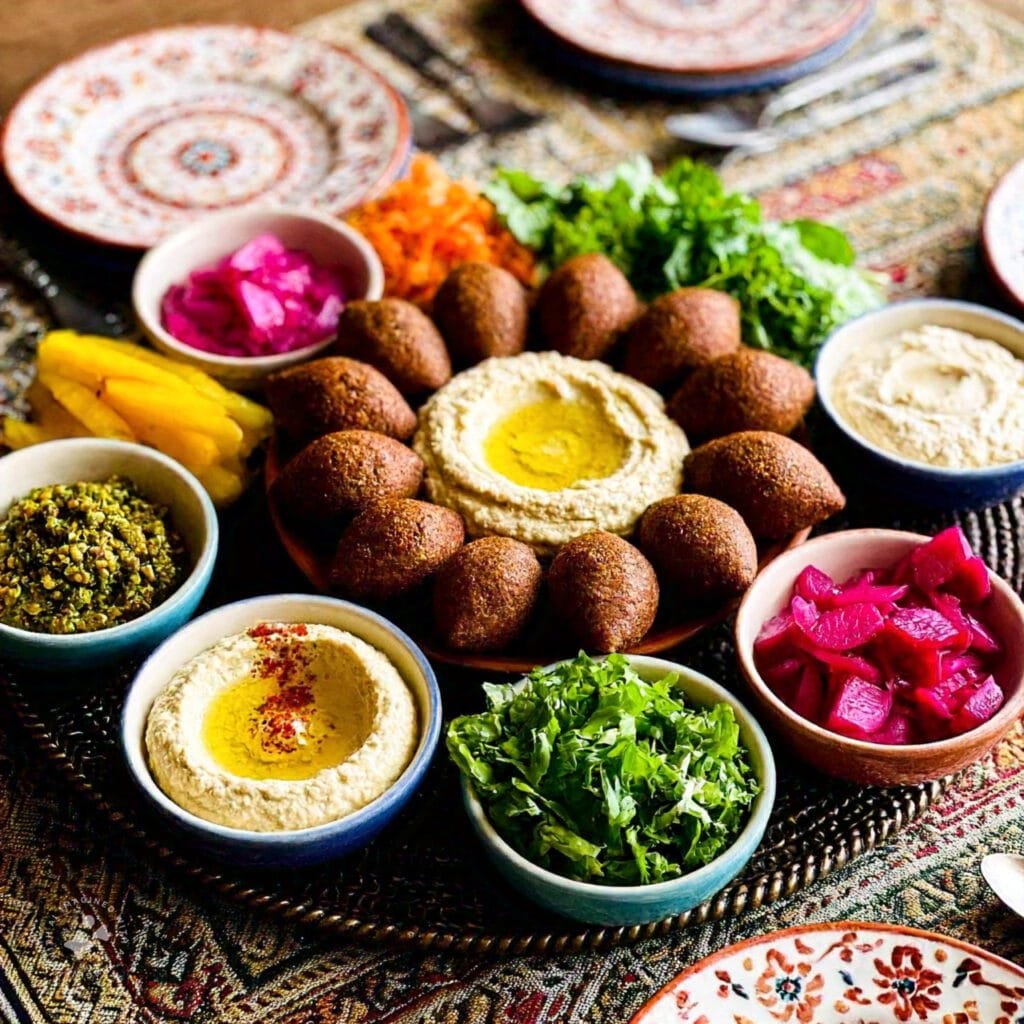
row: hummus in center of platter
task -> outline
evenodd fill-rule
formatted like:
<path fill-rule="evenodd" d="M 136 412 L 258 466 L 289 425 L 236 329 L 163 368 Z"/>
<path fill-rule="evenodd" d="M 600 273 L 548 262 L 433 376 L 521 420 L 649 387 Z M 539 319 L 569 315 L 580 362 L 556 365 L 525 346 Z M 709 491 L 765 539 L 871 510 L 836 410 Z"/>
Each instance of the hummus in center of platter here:
<path fill-rule="evenodd" d="M 350 633 L 323 624 L 263 624 L 219 642 L 184 665 L 158 696 L 148 716 L 145 739 L 150 767 L 160 788 L 182 808 L 209 821 L 249 831 L 272 832 L 309 827 L 342 818 L 374 800 L 395 783 L 413 757 L 419 738 L 415 701 L 405 682 L 387 656 Z"/>
<path fill-rule="evenodd" d="M 413 447 L 426 463 L 426 489 L 431 500 L 461 513 L 471 536 L 499 534 L 526 542 L 542 554 L 551 553 L 567 541 L 596 528 L 623 535 L 630 533 L 641 514 L 652 502 L 678 493 L 682 480 L 682 461 L 689 449 L 683 430 L 666 415 L 662 398 L 652 389 L 598 361 L 574 359 L 551 351 L 490 359 L 459 374 L 433 395 L 421 410 Z"/>

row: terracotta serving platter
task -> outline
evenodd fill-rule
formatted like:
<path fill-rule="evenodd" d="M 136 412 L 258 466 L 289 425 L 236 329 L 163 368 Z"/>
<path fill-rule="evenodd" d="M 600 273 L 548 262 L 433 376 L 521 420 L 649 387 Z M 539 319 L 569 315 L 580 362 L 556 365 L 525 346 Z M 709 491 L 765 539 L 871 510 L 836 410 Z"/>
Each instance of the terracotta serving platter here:
<path fill-rule="evenodd" d="M 707 0 L 698 3 L 680 3 L 676 0 L 520 0 L 530 16 L 563 43 L 594 58 L 620 66 L 678 75 L 717 75 L 753 72 L 797 63 L 833 46 L 860 27 L 872 8 L 872 0 Z"/>
<path fill-rule="evenodd" d="M 95 242 L 131 248 L 146 248 L 206 211 L 255 205 L 308 205 L 334 214 L 373 196 L 399 173 L 410 147 L 410 125 L 404 102 L 379 74 L 349 53 L 317 40 L 246 25 L 204 25 L 159 29 L 90 50 L 57 67 L 26 91 L 8 115 L 0 147 L 5 170 L 14 188 L 34 210 L 61 227 Z"/>
<path fill-rule="evenodd" d="M 541 606 L 534 621 L 517 643 L 513 653 L 471 654 L 446 649 L 432 631 L 432 614 L 429 601 L 421 594 L 405 602 L 380 608 L 413 637 L 430 659 L 436 662 L 496 673 L 520 673 L 573 655 L 577 648 Z M 674 648 L 731 615 L 738 605 L 738 599 L 713 608 L 688 607 L 664 601 L 654 626 L 642 642 L 626 652 L 634 654 L 654 654 Z M 316 590 L 329 594 L 328 568 L 332 549 L 316 547 L 289 528 L 268 492 L 282 465 L 277 445 L 272 444 L 268 452 L 265 475 L 270 516 L 275 530 L 287 554 Z M 803 543 L 811 531 L 803 530 L 786 539 L 761 549 L 759 568 L 763 568 L 781 553 Z"/>
<path fill-rule="evenodd" d="M 934 933 L 897 925 L 841 922 L 802 926 L 765 935 L 725 948 L 698 962 L 671 981 L 633 1017 L 632 1024 L 723 1024 L 726 1020 L 755 1024 L 791 1021 L 806 1024 L 851 1024 L 855 1021 L 888 1024 L 913 1021 L 1013 1024 L 1024 1016 L 1024 969 L 980 948 Z"/>

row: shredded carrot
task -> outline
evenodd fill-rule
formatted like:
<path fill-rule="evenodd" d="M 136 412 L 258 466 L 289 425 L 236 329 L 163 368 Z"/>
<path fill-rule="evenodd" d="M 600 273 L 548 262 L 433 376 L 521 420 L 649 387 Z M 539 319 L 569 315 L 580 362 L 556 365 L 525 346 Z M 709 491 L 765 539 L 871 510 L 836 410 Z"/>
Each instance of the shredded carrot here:
<path fill-rule="evenodd" d="M 405 298 L 428 310 L 437 289 L 453 268 L 464 262 L 482 262 L 502 266 L 528 287 L 535 282 L 535 261 L 532 252 L 516 240 L 499 222 L 493 205 L 469 182 L 452 180 L 434 158 L 420 153 L 412 159 L 408 176 L 392 185 L 384 194 L 354 210 L 347 219 L 377 250 L 385 271 L 385 294 Z"/>

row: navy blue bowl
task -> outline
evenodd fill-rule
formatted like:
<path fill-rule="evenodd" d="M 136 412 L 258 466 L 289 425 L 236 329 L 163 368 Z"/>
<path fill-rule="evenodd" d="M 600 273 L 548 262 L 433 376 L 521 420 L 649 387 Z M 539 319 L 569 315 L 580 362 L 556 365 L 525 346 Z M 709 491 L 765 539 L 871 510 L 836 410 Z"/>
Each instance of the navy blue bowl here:
<path fill-rule="evenodd" d="M 291 594 L 259 597 L 224 606 L 199 617 L 160 646 L 141 667 L 126 696 L 121 722 L 121 741 L 129 772 L 152 808 L 196 848 L 222 861 L 253 867 L 294 867 L 316 864 L 351 853 L 367 845 L 401 811 L 423 780 L 439 740 L 442 718 L 441 699 L 436 677 L 425 656 L 409 637 L 383 617 L 349 602 L 318 596 Z M 346 630 L 381 651 L 391 660 L 413 693 L 418 709 L 420 739 L 412 760 L 398 780 L 380 797 L 350 815 L 321 825 L 279 832 L 258 832 L 224 826 L 204 819 L 181 808 L 161 790 L 150 772 L 144 740 L 147 717 L 154 701 L 180 667 L 222 639 L 265 621 L 319 623 Z"/>
<path fill-rule="evenodd" d="M 149 651 L 191 618 L 209 585 L 218 547 L 218 520 L 213 506 L 203 486 L 188 470 L 162 453 L 139 444 L 100 438 L 80 438 L 51 441 L 15 452 L 0 458 L 0 515 L 35 488 L 56 484 L 104 480 L 116 474 L 133 481 L 143 494 L 168 508 L 171 520 L 183 539 L 191 560 L 191 571 L 179 588 L 157 607 L 133 620 L 102 630 L 62 635 L 34 632 L 0 624 L 0 655 L 36 669 L 67 672 L 89 669 Z"/>
<path fill-rule="evenodd" d="M 1024 489 L 1024 460 L 980 469 L 958 469 L 930 466 L 889 453 L 861 437 L 837 412 L 831 401 L 831 387 L 838 369 L 867 341 L 882 337 L 896 337 L 900 332 L 931 324 L 953 328 L 1001 344 L 1019 358 L 1024 358 L 1024 323 L 1010 316 L 977 304 L 945 299 L 919 299 L 893 303 L 855 318 L 833 331 L 818 353 L 814 370 L 818 400 L 862 476 L 877 491 L 902 498 L 912 504 L 945 510 L 985 507 L 1011 498 Z"/>

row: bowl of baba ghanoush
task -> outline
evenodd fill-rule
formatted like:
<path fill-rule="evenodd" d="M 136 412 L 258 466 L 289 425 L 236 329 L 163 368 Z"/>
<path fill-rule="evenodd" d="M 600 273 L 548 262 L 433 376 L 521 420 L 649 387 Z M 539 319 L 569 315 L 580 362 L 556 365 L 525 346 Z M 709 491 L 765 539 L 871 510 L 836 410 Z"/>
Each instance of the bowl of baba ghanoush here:
<path fill-rule="evenodd" d="M 260 597 L 221 607 L 195 620 L 159 647 L 141 668 L 129 690 L 122 715 L 122 743 L 129 771 L 153 809 L 207 853 L 237 863 L 265 867 L 299 866 L 329 860 L 364 846 L 400 811 L 421 782 L 438 741 L 441 719 L 440 695 L 433 671 L 415 644 L 387 620 L 354 604 L 330 598 L 298 594 Z"/>
<path fill-rule="evenodd" d="M 941 299 L 921 299 L 894 303 L 854 319 L 833 332 L 820 351 L 815 366 L 818 400 L 878 489 L 890 491 L 917 504 L 938 508 L 979 507 L 1008 499 L 1024 488 L 1024 322 L 977 304 Z"/>

